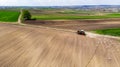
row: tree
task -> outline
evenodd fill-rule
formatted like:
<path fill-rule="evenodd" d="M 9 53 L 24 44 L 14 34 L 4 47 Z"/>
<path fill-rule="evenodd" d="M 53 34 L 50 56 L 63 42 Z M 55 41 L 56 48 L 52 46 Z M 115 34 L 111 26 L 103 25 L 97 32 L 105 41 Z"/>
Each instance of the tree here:
<path fill-rule="evenodd" d="M 23 10 L 22 12 L 24 13 L 22 14 L 25 21 L 26 20 L 30 20 L 31 19 L 31 15 L 29 11 L 27 10 Z"/>

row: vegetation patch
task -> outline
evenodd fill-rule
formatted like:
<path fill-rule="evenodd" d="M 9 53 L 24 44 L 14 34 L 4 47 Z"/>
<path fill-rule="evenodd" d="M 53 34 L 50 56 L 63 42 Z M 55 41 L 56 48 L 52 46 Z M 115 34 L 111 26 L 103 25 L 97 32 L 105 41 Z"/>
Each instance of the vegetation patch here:
<path fill-rule="evenodd" d="M 33 15 L 32 19 L 33 18 L 34 18 L 42 20 L 62 20 L 60 19 L 65 20 L 65 19 L 70 20 L 74 20 L 74 19 L 76 20 L 79 19 L 77 20 L 82 19 L 102 19 L 115 18 L 120 18 L 120 14 L 109 14 L 100 16 L 96 15 L 98 16 L 85 16 L 71 15 L 53 15 L 47 14 L 49 15 L 45 14 L 47 15 Z"/>
<path fill-rule="evenodd" d="M 95 32 L 99 34 L 109 35 L 116 36 L 120 36 L 120 28 L 112 28 L 114 29 L 109 29 L 97 30 L 93 32 Z"/>
<path fill-rule="evenodd" d="M 21 10 L 21 13 L 20 22 L 22 22 L 22 23 L 26 20 L 31 20 L 31 15 L 29 11 L 27 10 Z"/>
<path fill-rule="evenodd" d="M 4 10 L 0 10 L 0 21 L 3 22 L 14 22 L 18 21 L 18 19 L 20 12 L 16 11 L 10 11 Z"/>
<path fill-rule="evenodd" d="M 32 18 L 35 18 L 41 20 L 83 20 L 81 19 L 85 20 L 89 19 L 87 20 L 92 19 L 103 19 L 116 18 L 120 18 L 120 13 L 119 12 L 117 13 L 111 13 L 113 12 L 109 13 L 98 12 L 92 11 L 79 10 L 67 9 L 48 9 L 50 10 L 46 9 L 41 9 L 37 10 L 30 10 L 31 15 L 32 13 Z"/>

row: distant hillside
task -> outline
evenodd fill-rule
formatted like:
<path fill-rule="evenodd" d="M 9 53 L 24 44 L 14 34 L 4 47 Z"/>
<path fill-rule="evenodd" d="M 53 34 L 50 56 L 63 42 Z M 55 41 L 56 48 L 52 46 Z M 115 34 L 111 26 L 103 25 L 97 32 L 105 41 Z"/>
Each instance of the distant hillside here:
<path fill-rule="evenodd" d="M 65 8 L 78 9 L 88 9 L 101 8 L 120 8 L 120 5 L 79 5 L 81 6 L 78 5 L 76 6 L 0 6 L 0 9 L 11 8 Z"/>

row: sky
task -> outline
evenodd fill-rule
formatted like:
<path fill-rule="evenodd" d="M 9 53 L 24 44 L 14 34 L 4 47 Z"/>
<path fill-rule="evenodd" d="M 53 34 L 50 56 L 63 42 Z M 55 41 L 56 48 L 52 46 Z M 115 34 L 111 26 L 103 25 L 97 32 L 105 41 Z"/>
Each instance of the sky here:
<path fill-rule="evenodd" d="M 79 5 L 120 5 L 120 0 L 0 0 L 0 6 L 66 6 Z"/>

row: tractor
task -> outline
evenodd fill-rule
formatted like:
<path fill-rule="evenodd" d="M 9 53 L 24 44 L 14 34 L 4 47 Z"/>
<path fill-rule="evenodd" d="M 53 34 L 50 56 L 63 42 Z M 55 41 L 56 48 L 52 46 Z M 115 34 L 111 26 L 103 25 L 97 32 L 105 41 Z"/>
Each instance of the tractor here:
<path fill-rule="evenodd" d="M 86 34 L 84 30 L 79 30 L 78 29 L 77 34 L 86 36 Z"/>

